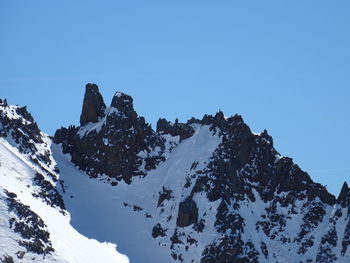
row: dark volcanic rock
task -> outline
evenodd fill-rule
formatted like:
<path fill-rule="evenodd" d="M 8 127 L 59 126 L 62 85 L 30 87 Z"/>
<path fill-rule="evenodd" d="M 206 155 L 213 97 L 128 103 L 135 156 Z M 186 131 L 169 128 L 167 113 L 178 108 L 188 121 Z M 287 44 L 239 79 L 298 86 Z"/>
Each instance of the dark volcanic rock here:
<path fill-rule="evenodd" d="M 166 230 L 168 229 L 163 229 L 159 223 L 153 227 L 152 232 L 152 237 L 155 238 L 156 238 L 160 236 L 162 237 L 166 236 Z"/>
<path fill-rule="evenodd" d="M 341 190 L 339 195 L 336 201 L 344 207 L 350 207 L 350 190 L 347 183 L 345 181 L 344 183 Z"/>
<path fill-rule="evenodd" d="M 47 164 L 47 165 L 51 164 L 50 156 L 49 152 L 42 153 L 38 151 L 37 144 L 41 144 L 44 143 L 42 134 L 32 116 L 28 111 L 26 107 L 10 106 L 3 102 L 0 105 L 0 137 L 11 137 L 16 145 L 17 149 L 22 153 L 26 154 L 30 154 L 32 160 L 39 160 Z"/>
<path fill-rule="evenodd" d="M 167 188 L 163 186 L 162 191 L 163 192 L 159 192 L 159 195 L 157 207 L 158 207 L 162 204 L 164 200 L 170 200 L 172 192 L 172 190 Z"/>
<path fill-rule="evenodd" d="M 179 207 L 177 221 L 177 226 L 180 227 L 184 227 L 197 223 L 198 219 L 198 208 L 196 204 L 192 199 L 191 197 L 187 197 L 184 201 L 179 204 Z"/>
<path fill-rule="evenodd" d="M 178 119 L 175 120 L 175 124 L 170 122 L 165 119 L 160 118 L 157 122 L 157 132 L 164 134 L 169 134 L 172 136 L 179 136 L 181 140 L 186 139 L 192 136 L 195 132 L 193 128 L 190 124 L 180 123 L 179 124 Z"/>
<path fill-rule="evenodd" d="M 97 122 L 99 117 L 103 117 L 104 115 L 104 111 L 106 107 L 104 103 L 102 95 L 99 92 L 98 86 L 95 84 L 88 83 L 86 87 L 83 104 L 82 112 L 80 118 L 80 124 L 83 125 L 86 123 L 91 122 Z"/>
<path fill-rule="evenodd" d="M 33 194 L 34 196 L 39 197 L 42 199 L 48 204 L 53 207 L 55 206 L 61 209 L 61 213 L 65 214 L 64 213 L 65 207 L 62 197 L 59 193 L 55 186 L 50 182 L 46 180 L 45 179 L 43 175 L 37 172 L 34 178 L 33 177 L 33 182 L 38 186 L 40 187 L 40 191 L 36 194 L 37 193 Z"/>
<path fill-rule="evenodd" d="M 14 230 L 14 232 L 19 233 L 23 239 L 18 241 L 18 244 L 23 247 L 25 247 L 28 252 L 45 255 L 54 252 L 50 239 L 50 234 L 47 229 L 47 227 L 41 218 L 35 213 L 31 210 L 29 206 L 24 205 L 16 199 L 16 194 L 5 191 L 7 197 L 8 211 L 12 212 L 16 215 L 10 218 L 9 221 L 10 228 Z"/>
<path fill-rule="evenodd" d="M 117 109 L 118 111 L 122 112 L 127 116 L 133 118 L 137 117 L 137 115 L 135 111 L 134 110 L 132 97 L 128 95 L 121 92 L 116 92 L 113 98 L 111 103 L 111 107 L 113 107 Z"/>
<path fill-rule="evenodd" d="M 121 92 L 117 92 L 112 99 L 111 107 L 106 109 L 104 117 L 99 119 L 98 128 L 90 128 L 87 126 L 63 128 L 56 131 L 54 138 L 54 143 L 62 143 L 63 152 L 71 154 L 73 163 L 77 165 L 83 170 L 93 177 L 103 174 L 116 179 L 118 181 L 123 180 L 130 184 L 132 176 L 144 176 L 146 171 L 153 169 L 165 158 L 162 155 L 165 148 L 163 139 L 160 135 L 153 131 L 150 125 L 145 122 L 144 118 L 138 116 L 133 107 L 133 99 L 129 96 Z"/>

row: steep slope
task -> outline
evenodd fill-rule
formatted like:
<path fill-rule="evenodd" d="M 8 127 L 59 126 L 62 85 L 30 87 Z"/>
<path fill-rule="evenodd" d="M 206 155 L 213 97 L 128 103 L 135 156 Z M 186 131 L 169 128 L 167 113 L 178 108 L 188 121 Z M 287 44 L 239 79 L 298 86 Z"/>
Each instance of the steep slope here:
<path fill-rule="evenodd" d="M 102 244 L 94 240 L 86 238 L 77 232 L 70 224 L 70 215 L 66 210 L 62 198 L 57 189 L 59 185 L 59 172 L 51 153 L 51 140 L 39 130 L 31 115 L 27 111 L 25 107 L 11 106 L 7 105 L 6 101 L 0 101 L 0 262 L 7 262 L 128 262 L 128 258 L 117 253 L 113 244 Z"/>
<path fill-rule="evenodd" d="M 194 159 L 200 161 L 199 168 L 204 165 L 219 142 L 218 136 L 212 136 L 207 126 L 197 128 L 196 133 L 192 138 L 184 142 L 173 150 L 172 154 L 168 156 L 167 161 L 160 164 L 158 169 L 154 170 L 147 176 L 143 178 L 139 177 L 134 179 L 133 183 L 129 185 L 123 182 L 115 186 L 93 179 L 88 178 L 85 174 L 75 168 L 69 161 L 69 155 L 63 156 L 59 148 L 54 151 L 54 156 L 56 160 L 66 187 L 64 196 L 66 205 L 72 216 L 72 224 L 82 233 L 89 237 L 93 237 L 101 241 L 116 242 L 121 252 L 127 254 L 132 262 L 172 262 L 169 251 L 171 243 L 158 245 L 158 240 L 152 238 L 152 229 L 161 220 L 171 225 L 176 224 L 177 204 L 181 201 L 182 188 L 178 188 L 185 183 L 186 170 L 190 168 Z M 158 210 L 159 194 L 163 187 L 175 189 L 173 206 L 168 205 L 163 211 Z M 207 236 L 211 235 L 209 227 L 206 232 Z M 214 219 L 215 214 L 211 213 Z M 204 245 L 208 243 L 204 240 Z M 212 210 L 215 211 L 215 205 Z"/>
<path fill-rule="evenodd" d="M 221 111 L 214 116 L 205 115 L 202 120 L 192 119 L 186 123 L 172 123 L 160 118 L 156 132 L 134 111 L 131 97 L 119 92 L 114 97 L 110 108 L 104 107 L 100 99 L 92 99 L 91 94 L 101 97 L 96 86 L 86 86 L 86 98 L 100 103 L 94 104 L 84 99 L 81 127 L 62 128 L 55 133 L 54 141 L 59 144 L 54 151 L 65 189 L 63 196 L 67 209 L 71 212 L 73 225 L 82 233 L 97 240 L 117 243 L 122 252 L 128 254 L 133 262 L 286 262 L 328 262 L 350 262 L 350 253 L 348 247 L 350 243 L 350 191 L 345 183 L 337 201 L 322 185 L 316 183 L 289 158 L 281 156 L 273 147 L 273 141 L 266 131 L 254 135 L 239 114 L 226 119 Z M 101 112 L 93 117 L 83 117 L 87 112 Z M 90 107 L 103 110 L 86 110 Z M 60 152 L 61 147 L 65 155 Z"/>

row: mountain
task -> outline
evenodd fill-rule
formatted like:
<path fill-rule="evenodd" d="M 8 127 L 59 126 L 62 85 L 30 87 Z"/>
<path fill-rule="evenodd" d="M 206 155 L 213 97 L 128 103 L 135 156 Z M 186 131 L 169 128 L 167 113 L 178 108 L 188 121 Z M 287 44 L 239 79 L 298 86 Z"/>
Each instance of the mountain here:
<path fill-rule="evenodd" d="M 126 262 L 126 258 L 116 252 L 114 243 L 118 245 L 118 251 L 127 255 L 131 262 L 198 262 L 202 263 L 231 262 L 350 262 L 350 190 L 345 182 L 338 198 L 328 193 L 325 187 L 311 180 L 310 176 L 294 163 L 291 158 L 281 156 L 273 146 L 273 140 L 266 130 L 259 134 L 253 133 L 240 115 L 225 117 L 222 112 L 204 116 L 201 120 L 193 118 L 185 123 L 175 122 L 159 119 L 155 130 L 134 110 L 132 97 L 121 92 L 115 94 L 108 108 L 96 84 L 87 84 L 80 119 L 80 126 L 71 126 L 58 129 L 52 138 L 42 133 L 26 109 L 1 103 L 1 167 L 1 218 L 4 223 L 0 225 L 6 234 L 2 236 L 0 258 L 11 258 L 20 262 L 22 254 L 29 260 L 32 256 L 45 261 L 89 262 L 83 256 L 93 262 Z M 16 221 L 21 222 L 21 227 L 34 234 L 30 238 L 17 229 Z M 29 240 L 41 245 L 26 245 Z M 101 260 L 105 255 L 109 252 L 110 258 Z M 21 215 L 22 210 L 32 211 Z M 40 247 L 33 252 L 30 247 Z"/>
<path fill-rule="evenodd" d="M 95 240 L 86 238 L 75 230 L 70 223 L 70 217 L 60 193 L 61 189 L 60 172 L 52 155 L 52 140 L 40 130 L 32 117 L 25 107 L 7 105 L 6 101 L 0 100 L 0 262 L 92 262 L 128 262 L 127 258 L 115 251 L 115 245 L 107 243 L 100 243 Z"/>

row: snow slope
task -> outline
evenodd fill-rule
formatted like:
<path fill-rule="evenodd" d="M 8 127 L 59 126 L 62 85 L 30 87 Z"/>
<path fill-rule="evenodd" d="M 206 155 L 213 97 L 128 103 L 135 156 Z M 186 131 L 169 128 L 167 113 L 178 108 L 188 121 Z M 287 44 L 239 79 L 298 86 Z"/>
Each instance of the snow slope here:
<path fill-rule="evenodd" d="M 33 162 L 31 158 L 34 154 L 28 154 L 24 151 L 20 152 L 18 148 L 23 145 L 24 137 L 16 142 L 12 136 L 11 129 L 5 138 L 0 138 L 0 260 L 11 259 L 15 262 L 63 262 L 76 263 L 117 262 L 124 263 L 129 262 L 128 258 L 116 251 L 116 245 L 111 243 L 101 243 L 93 239 L 89 239 L 78 232 L 70 223 L 71 218 L 68 212 L 52 204 L 48 203 L 46 199 L 40 197 L 41 186 L 35 183 L 35 177 L 39 172 L 47 182 L 54 183 L 52 179 L 47 174 L 57 175 L 54 170 L 55 162 L 50 155 L 50 166 L 41 161 Z M 7 106 L 1 109 L 2 117 L 8 117 L 24 125 L 22 129 L 16 129 L 24 134 L 25 127 L 31 122 L 23 119 L 20 115 L 16 114 L 17 106 Z M 37 143 L 35 149 L 39 152 L 50 152 L 51 140 L 45 135 L 41 133 L 43 143 Z M 40 250 L 40 246 L 47 250 L 43 253 L 36 253 L 36 250 Z M 23 245 L 34 242 L 38 237 L 37 242 L 31 247 Z M 47 236 L 46 244 L 44 240 Z"/>
<path fill-rule="evenodd" d="M 253 133 L 240 115 L 225 117 L 221 111 L 213 115 L 205 115 L 202 120 L 193 118 L 186 123 L 172 123 L 164 119 L 158 119 L 156 132 L 133 110 L 133 100 L 130 96 L 120 93 L 112 98 L 111 108 L 106 107 L 96 85 L 87 84 L 81 119 L 88 119 L 78 127 L 72 126 L 57 130 L 53 140 L 60 145 L 53 145 L 52 150 L 58 165 L 63 183 L 62 195 L 67 208 L 71 213 L 73 226 L 84 235 L 102 242 L 117 243 L 121 252 L 127 254 L 132 262 L 171 262 L 194 263 L 239 262 L 288 262 L 292 255 L 295 262 L 348 262 L 350 258 L 350 213 L 343 209 L 350 205 L 350 190 L 344 185 L 342 209 L 336 207 L 340 202 L 321 185 L 316 183 L 289 158 L 280 156 L 273 146 L 273 140 L 266 130 L 261 133 Z M 101 112 L 98 116 L 87 114 L 90 112 Z"/>
<path fill-rule="evenodd" d="M 131 262 L 151 263 L 156 262 L 172 262 L 169 251 L 169 242 L 158 246 L 158 240 L 152 238 L 152 228 L 160 220 L 169 226 L 174 225 L 178 208 L 175 206 L 181 199 L 182 186 L 185 182 L 187 173 L 190 169 L 193 162 L 198 161 L 198 168 L 205 166 L 214 150 L 220 142 L 220 137 L 212 135 L 208 126 L 197 126 L 195 135 L 179 144 L 163 163 L 155 170 L 150 172 L 145 178 L 136 178 L 130 186 L 122 182 L 116 187 L 96 179 L 92 179 L 72 165 L 69 155 L 63 155 L 59 146 L 55 145 L 52 146 L 54 157 L 61 172 L 61 178 L 64 182 L 65 190 L 62 194 L 66 205 L 72 216 L 72 224 L 78 231 L 87 236 L 102 241 L 117 243 L 119 251 L 129 256 Z M 158 192 L 162 190 L 163 185 L 180 191 L 174 194 L 175 199 L 165 206 L 170 209 L 159 214 L 157 207 Z M 203 246 L 207 245 L 211 230 L 207 228 L 208 235 L 203 235 Z M 166 218 L 173 214 L 172 220 L 166 222 Z"/>

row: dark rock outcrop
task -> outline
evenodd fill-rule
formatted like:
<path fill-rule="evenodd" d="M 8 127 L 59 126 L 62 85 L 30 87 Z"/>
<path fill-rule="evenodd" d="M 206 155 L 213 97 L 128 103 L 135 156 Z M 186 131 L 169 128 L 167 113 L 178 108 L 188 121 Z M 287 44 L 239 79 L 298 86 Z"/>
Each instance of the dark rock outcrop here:
<path fill-rule="evenodd" d="M 159 195 L 157 207 L 161 206 L 163 202 L 163 201 L 168 200 L 172 197 L 171 195 L 173 191 L 172 190 L 167 188 L 163 186 L 162 191 L 163 192 L 159 192 Z"/>
<path fill-rule="evenodd" d="M 89 122 L 97 122 L 99 118 L 103 117 L 104 115 L 104 111 L 106 107 L 104 103 L 102 95 L 99 92 L 98 86 L 95 84 L 88 83 L 86 86 L 86 88 L 83 103 L 82 112 L 80 118 L 80 124 L 83 125 Z"/>
<path fill-rule="evenodd" d="M 57 207 L 60 209 L 61 213 L 65 214 L 65 206 L 62 197 L 59 193 L 55 185 L 52 184 L 52 183 L 45 179 L 45 178 L 41 173 L 37 172 L 33 179 L 33 183 L 38 186 L 39 186 L 40 191 L 39 189 L 38 193 L 33 193 L 33 196 L 38 197 L 39 197 L 49 205 L 53 207 Z"/>
<path fill-rule="evenodd" d="M 37 163 L 39 161 L 43 162 L 48 165 L 51 165 L 50 155 L 49 151 L 44 152 L 38 151 L 38 144 L 44 144 L 43 135 L 38 127 L 31 114 L 28 112 L 26 107 L 13 106 L 3 102 L 0 105 L 0 121 L 1 125 L 0 130 L 0 137 L 10 137 L 15 144 L 16 148 L 22 153 L 29 154 L 32 161 Z"/>
<path fill-rule="evenodd" d="M 179 208 L 178 212 L 177 223 L 176 223 L 178 227 L 186 227 L 191 225 L 197 223 L 198 219 L 198 208 L 196 204 L 192 199 L 191 197 L 187 197 L 184 201 L 179 204 Z"/>
<path fill-rule="evenodd" d="M 138 116 L 134 110 L 132 97 L 128 95 L 121 92 L 116 92 L 113 98 L 111 103 L 111 107 L 115 108 L 119 111 L 123 113 L 127 116 L 131 118 L 134 118 Z"/>
<path fill-rule="evenodd" d="M 345 181 L 342 187 L 339 195 L 336 201 L 344 207 L 350 207 L 350 190 L 347 183 Z"/>
<path fill-rule="evenodd" d="M 166 236 L 166 230 L 168 229 L 163 229 L 161 225 L 159 223 L 153 227 L 152 232 L 152 237 L 155 238 L 160 237 L 158 236 L 162 237 Z"/>
<path fill-rule="evenodd" d="M 183 123 L 179 123 L 177 118 L 173 124 L 165 119 L 160 118 L 157 122 L 157 132 L 161 133 L 162 134 L 169 134 L 172 136 L 179 136 L 181 141 L 190 137 L 195 133 L 193 132 L 195 132 L 193 128 L 190 124 Z"/>
<path fill-rule="evenodd" d="M 144 118 L 138 116 L 133 107 L 133 99 L 129 96 L 120 92 L 116 92 L 112 100 L 111 107 L 104 110 L 106 114 L 99 120 L 98 127 L 88 130 L 86 126 L 76 127 L 62 128 L 56 131 L 54 138 L 54 143 L 62 143 L 62 148 L 65 153 L 70 153 L 72 157 L 72 162 L 93 177 L 104 174 L 119 181 L 122 180 L 130 184 L 132 176 L 144 176 L 146 171 L 153 169 L 165 158 L 162 155 L 165 148 L 163 138 L 154 131 Z M 91 92 L 90 87 L 85 91 L 90 95 L 84 95 L 92 101 L 96 101 L 103 102 L 100 94 Z M 98 98 L 91 98 L 92 94 Z"/>
<path fill-rule="evenodd" d="M 15 232 L 19 234 L 24 239 L 18 241 L 18 244 L 26 249 L 26 251 L 35 253 L 41 255 L 51 254 L 54 250 L 51 243 L 50 238 L 50 234 L 47 229 L 47 227 L 41 218 L 35 213 L 31 210 L 29 206 L 24 205 L 16 199 L 16 194 L 5 191 L 7 198 L 8 211 L 13 213 L 16 215 L 9 219 L 9 224 L 11 229 Z"/>

